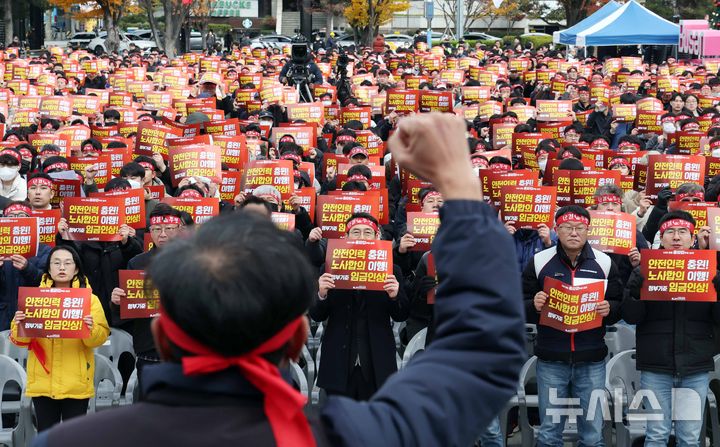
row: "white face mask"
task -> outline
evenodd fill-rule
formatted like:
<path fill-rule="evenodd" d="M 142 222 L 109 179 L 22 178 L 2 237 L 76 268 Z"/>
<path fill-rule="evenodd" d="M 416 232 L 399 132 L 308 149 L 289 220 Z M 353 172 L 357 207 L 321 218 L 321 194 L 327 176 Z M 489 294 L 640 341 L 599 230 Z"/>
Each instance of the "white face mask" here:
<path fill-rule="evenodd" d="M 665 133 L 674 133 L 676 130 L 675 124 L 673 123 L 668 122 L 662 124 L 664 134 Z"/>
<path fill-rule="evenodd" d="M 713 150 L 711 155 L 713 156 L 711 157 L 720 157 L 720 148 Z"/>
<path fill-rule="evenodd" d="M 132 189 L 139 189 L 142 187 L 142 183 L 135 180 L 128 179 L 128 183 L 129 182 Z"/>
<path fill-rule="evenodd" d="M 547 165 L 547 159 L 545 159 L 543 160 L 538 161 L 538 165 L 541 171 L 544 173 Z"/>
<path fill-rule="evenodd" d="M 329 100 L 322 101 L 323 105 L 326 106 L 330 106 L 332 105 L 332 101 L 330 100 Z"/>
<path fill-rule="evenodd" d="M 17 177 L 19 169 L 20 168 L 14 167 L 0 167 L 0 180 L 8 182 L 13 180 Z"/>

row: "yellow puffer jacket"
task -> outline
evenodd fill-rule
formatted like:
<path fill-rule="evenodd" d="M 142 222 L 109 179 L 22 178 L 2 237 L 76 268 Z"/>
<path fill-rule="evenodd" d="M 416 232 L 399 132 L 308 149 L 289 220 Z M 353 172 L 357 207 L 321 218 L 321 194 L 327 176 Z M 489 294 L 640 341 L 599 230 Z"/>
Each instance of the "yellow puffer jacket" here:
<path fill-rule="evenodd" d="M 47 373 L 31 349 L 29 353 L 27 365 L 27 373 L 28 381 L 25 395 L 32 397 L 44 396 L 54 399 L 82 399 L 94 397 L 94 348 L 102 345 L 109 336 L 109 328 L 101 304 L 97 296 L 92 295 L 91 312 L 94 322 L 89 339 L 51 339 L 41 338 L 33 339 L 18 336 L 17 327 L 14 319 L 11 324 L 11 340 L 18 346 L 27 347 L 30 342 L 34 340 L 38 342 L 45 352 L 47 367 L 50 373 Z M 39 287 L 52 287 L 52 282 L 46 274 Z M 79 282 L 76 278 L 72 285 L 73 289 L 79 287 Z"/>

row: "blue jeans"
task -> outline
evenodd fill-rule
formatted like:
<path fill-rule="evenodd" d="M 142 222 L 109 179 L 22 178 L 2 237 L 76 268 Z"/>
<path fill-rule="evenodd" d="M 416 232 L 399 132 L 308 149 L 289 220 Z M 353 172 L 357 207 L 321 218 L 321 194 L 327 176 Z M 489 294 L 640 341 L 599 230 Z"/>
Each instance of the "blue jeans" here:
<path fill-rule="evenodd" d="M 480 437 L 477 439 L 481 442 L 481 447 L 505 447 L 505 441 L 502 432 L 500 422 L 498 416 L 492 420 L 490 424 Z"/>
<path fill-rule="evenodd" d="M 644 447 L 658 447 L 667 445 L 674 420 L 676 444 L 677 447 L 685 447 L 705 445 L 699 441 L 702 428 L 702 416 L 709 386 L 709 373 L 700 373 L 682 377 L 674 375 L 642 371 L 641 376 L 641 389 L 653 391 L 662 411 L 662 420 L 648 420 Z M 645 398 L 644 403 L 649 402 Z"/>
<path fill-rule="evenodd" d="M 564 426 L 569 415 L 576 415 L 579 438 L 579 446 L 588 447 L 601 447 L 605 446 L 602 434 L 603 422 L 603 409 L 607 408 L 604 389 L 605 383 L 605 361 L 570 364 L 537 360 L 537 377 L 541 423 L 538 435 L 537 447 L 562 447 Z M 592 414 L 588 413 L 589 408 Z"/>

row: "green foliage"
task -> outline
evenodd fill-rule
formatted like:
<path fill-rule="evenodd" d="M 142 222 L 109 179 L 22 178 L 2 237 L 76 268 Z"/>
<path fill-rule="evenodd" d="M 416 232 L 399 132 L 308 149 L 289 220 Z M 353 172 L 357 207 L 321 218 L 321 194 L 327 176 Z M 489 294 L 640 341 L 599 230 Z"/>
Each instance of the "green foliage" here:
<path fill-rule="evenodd" d="M 146 14 L 130 14 L 132 15 L 123 16 L 120 21 L 119 25 L 122 29 L 126 29 L 132 27 L 143 29 L 149 29 L 150 25 Z"/>
<path fill-rule="evenodd" d="M 552 43 L 552 36 L 528 36 L 526 37 L 521 37 L 520 40 L 524 47 L 527 42 L 532 42 L 535 50 L 544 45 L 548 45 Z"/>
<path fill-rule="evenodd" d="M 710 15 L 715 9 L 713 0 L 684 0 L 682 1 L 677 1 L 678 13 L 681 18 L 686 20 L 691 19 L 701 19 L 706 15 Z M 665 0 L 646 0 L 644 6 L 659 15 L 669 20 L 672 20 L 673 12 L 672 2 Z"/>
<path fill-rule="evenodd" d="M 208 28 L 213 31 L 216 35 L 224 35 L 227 31 L 232 29 L 232 26 L 228 24 L 222 24 L 210 23 L 209 25 L 208 23 Z"/>

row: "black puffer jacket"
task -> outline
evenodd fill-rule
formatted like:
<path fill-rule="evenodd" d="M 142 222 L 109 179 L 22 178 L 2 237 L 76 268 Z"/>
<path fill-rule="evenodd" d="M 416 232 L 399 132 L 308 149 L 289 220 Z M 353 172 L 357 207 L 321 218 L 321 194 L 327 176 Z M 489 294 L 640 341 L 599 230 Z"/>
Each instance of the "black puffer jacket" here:
<path fill-rule="evenodd" d="M 717 353 L 715 330 L 720 323 L 720 303 L 640 301 L 640 292 L 644 280 L 638 267 L 632 273 L 625 289 L 621 310 L 622 318 L 628 323 L 636 325 L 637 369 L 643 371 L 673 374 L 684 376 L 714 370 L 713 356 Z M 716 276 L 713 281 L 716 291 L 720 288 L 720 277 Z"/>

